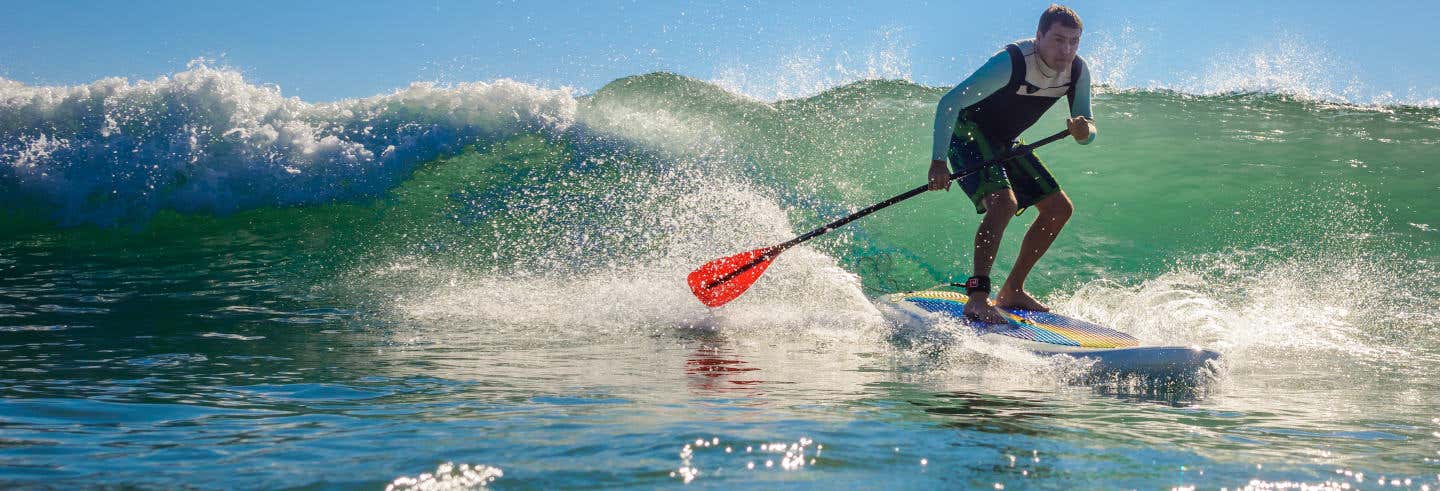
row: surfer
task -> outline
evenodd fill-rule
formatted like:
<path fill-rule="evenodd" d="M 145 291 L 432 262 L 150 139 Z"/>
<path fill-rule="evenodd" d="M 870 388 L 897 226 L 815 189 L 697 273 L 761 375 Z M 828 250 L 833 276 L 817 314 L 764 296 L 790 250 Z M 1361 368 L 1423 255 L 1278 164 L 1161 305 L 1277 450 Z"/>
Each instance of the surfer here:
<path fill-rule="evenodd" d="M 1076 54 L 1083 29 L 1079 16 L 1070 8 L 1053 4 L 1041 15 L 1035 38 L 1009 44 L 942 98 L 937 109 L 928 189 L 950 190 L 948 163 L 956 171 L 975 166 L 1018 145 L 1018 135 L 1036 122 L 1062 95 L 1068 98 L 1070 107 L 1067 125 L 1071 134 L 1081 145 L 1093 142 L 1097 134 L 1090 107 L 1090 77 L 1085 62 Z M 998 307 L 1043 311 L 1050 310 L 1024 290 L 1025 279 L 1073 213 L 1071 201 L 1038 157 L 1031 151 L 960 179 L 960 185 L 983 216 L 974 240 L 973 275 L 965 282 L 968 299 L 963 314 L 984 322 L 1005 322 Z M 1034 205 L 1038 216 L 1024 237 L 1018 258 L 997 294 L 995 307 L 987 301 L 991 290 L 990 273 L 1004 230 L 1011 218 Z"/>

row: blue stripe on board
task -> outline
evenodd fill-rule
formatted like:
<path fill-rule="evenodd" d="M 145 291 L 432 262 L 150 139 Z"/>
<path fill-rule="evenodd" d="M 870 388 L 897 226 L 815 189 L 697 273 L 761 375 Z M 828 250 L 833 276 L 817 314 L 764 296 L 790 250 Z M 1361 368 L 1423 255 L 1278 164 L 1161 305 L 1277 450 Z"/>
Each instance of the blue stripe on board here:
<path fill-rule="evenodd" d="M 1060 335 L 1045 329 L 1027 324 L 1018 322 L 1011 320 L 1010 325 L 1017 326 L 1018 330 L 1029 332 L 1032 336 L 1027 339 L 1034 339 L 1043 342 L 1053 344 L 1069 346 L 1081 346 L 1079 342 Z M 1013 336 L 1010 331 L 1003 331 L 999 334 L 1009 335 Z"/>

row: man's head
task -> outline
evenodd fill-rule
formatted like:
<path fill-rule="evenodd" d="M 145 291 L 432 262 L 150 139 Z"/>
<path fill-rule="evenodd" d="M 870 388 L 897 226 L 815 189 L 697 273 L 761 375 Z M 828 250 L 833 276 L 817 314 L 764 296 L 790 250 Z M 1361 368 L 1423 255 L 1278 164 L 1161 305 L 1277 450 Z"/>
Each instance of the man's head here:
<path fill-rule="evenodd" d="M 1057 70 L 1063 70 L 1071 64 L 1076 54 L 1083 29 L 1083 25 L 1078 15 L 1068 7 L 1053 4 L 1041 15 L 1036 36 L 1036 50 L 1046 65 Z"/>

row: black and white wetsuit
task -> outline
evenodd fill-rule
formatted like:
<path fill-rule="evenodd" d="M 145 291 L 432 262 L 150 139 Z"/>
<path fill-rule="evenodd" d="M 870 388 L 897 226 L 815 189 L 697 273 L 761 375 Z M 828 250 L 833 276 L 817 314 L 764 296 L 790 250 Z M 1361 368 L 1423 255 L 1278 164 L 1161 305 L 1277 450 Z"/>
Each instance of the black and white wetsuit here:
<path fill-rule="evenodd" d="M 1018 144 L 1018 136 L 1033 124 L 1062 97 L 1068 97 L 1071 117 L 1080 116 L 1092 119 L 1090 76 L 1084 60 L 1077 55 L 1070 65 L 1059 70 L 1047 66 L 1037 54 L 1033 40 L 1022 40 L 1008 45 L 942 98 L 937 108 L 931 160 L 947 159 L 956 171 L 989 160 Z M 1059 190 L 1059 186 L 1040 160 L 1031 153 L 959 180 L 980 213 L 984 211 L 982 200 L 986 195 L 1006 187 L 1014 190 L 1021 210 Z M 1084 145 L 1093 142 L 1098 134 L 1092 130 Z"/>

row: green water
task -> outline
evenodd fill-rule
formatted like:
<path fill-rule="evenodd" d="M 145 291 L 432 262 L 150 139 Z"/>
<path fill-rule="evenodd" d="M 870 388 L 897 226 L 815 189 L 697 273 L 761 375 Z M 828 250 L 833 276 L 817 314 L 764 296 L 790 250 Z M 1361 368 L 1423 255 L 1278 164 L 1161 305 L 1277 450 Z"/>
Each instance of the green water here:
<path fill-rule="evenodd" d="M 217 214 L 137 207 L 122 224 L 94 223 L 94 213 L 42 197 L 68 195 L 14 174 L 0 174 L 11 212 L 0 220 L 0 483 L 22 486 L 376 487 L 453 462 L 499 469 L 496 489 L 676 485 L 803 487 L 849 483 L 872 488 L 993 487 L 1021 488 L 1326 485 L 1440 487 L 1440 342 L 1440 245 L 1439 178 L 1440 112 L 1433 108 L 1345 106 L 1267 94 L 1209 95 L 1103 90 L 1094 99 L 1100 138 L 1086 147 L 1065 140 L 1038 151 L 1077 207 L 1074 216 L 1026 285 L 1056 310 L 1128 331 L 1146 344 L 1206 346 L 1225 354 L 1223 376 L 1201 387 L 1161 388 L 1075 379 L 1068 365 L 993 346 L 954 330 L 896 332 L 865 296 L 964 278 L 977 216 L 961 192 L 927 193 L 785 253 L 747 295 L 719 310 L 706 310 L 685 291 L 684 274 L 710 259 L 781 241 L 924 182 L 934 104 L 943 91 L 898 81 L 863 81 L 799 100 L 762 103 L 668 73 L 620 79 L 577 101 L 568 126 L 468 134 L 436 122 L 434 156 L 382 176 L 384 192 L 313 201 L 239 197 L 228 203 L 278 202 Z M 1007 271 L 1032 212 L 1013 220 L 995 270 Z M 1059 130 L 1058 112 L 1033 128 L 1032 139 Z M 336 177 L 353 189 L 377 185 L 354 173 Z M 263 193 L 272 186 L 262 179 L 231 187 Z"/>

